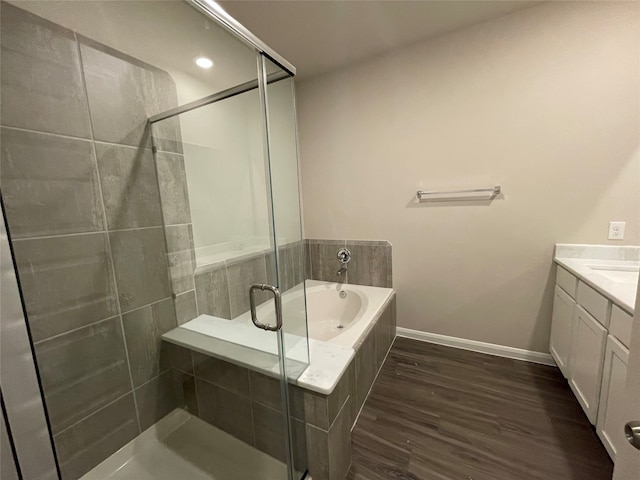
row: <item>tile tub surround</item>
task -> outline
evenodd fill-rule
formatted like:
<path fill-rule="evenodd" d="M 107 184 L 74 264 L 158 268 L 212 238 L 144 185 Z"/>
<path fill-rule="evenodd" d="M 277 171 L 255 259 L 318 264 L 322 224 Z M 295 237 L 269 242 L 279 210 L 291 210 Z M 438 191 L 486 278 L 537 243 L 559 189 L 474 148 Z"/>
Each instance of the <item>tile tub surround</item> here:
<path fill-rule="evenodd" d="M 161 344 L 160 334 L 177 326 L 179 319 L 189 316 L 195 288 L 185 278 L 180 239 L 189 237 L 188 227 L 167 227 L 169 258 L 165 243 L 162 215 L 184 222 L 179 209 L 165 213 L 163 198 L 181 198 L 177 185 L 157 176 L 146 118 L 177 105 L 176 90 L 168 74 L 2 1 L 0 41 L 3 68 L 0 73 L 2 104 L 0 115 L 2 193 L 19 275 L 63 479 L 76 479 L 177 406 L 194 405 L 194 380 L 185 374 L 175 378 L 172 365 L 180 359 L 171 348 Z M 170 158 L 169 167 L 180 167 L 180 127 L 175 123 L 164 128 L 159 146 Z M 178 291 L 175 303 L 182 308 L 176 317 L 171 296 Z"/>
<path fill-rule="evenodd" d="M 289 385 L 290 411 L 293 418 L 294 444 L 294 456 L 297 462 L 302 462 L 306 453 L 309 471 L 314 480 L 343 480 L 351 462 L 351 431 L 396 336 L 396 321 L 395 294 L 393 294 L 353 348 L 354 352 L 334 388 L 326 394 L 302 387 L 298 379 L 291 379 Z M 281 458 L 283 445 L 279 438 L 281 401 L 279 380 L 272 371 L 256 371 L 256 365 L 266 366 L 255 356 L 242 365 L 235 363 L 238 357 L 217 358 L 203 354 L 203 344 L 190 349 L 180 346 L 174 346 L 181 351 L 190 351 L 194 369 L 182 367 L 181 372 L 189 377 L 194 376 L 196 384 L 198 417 L 277 458 Z M 312 343 L 324 344 L 311 339 L 311 370 L 317 355 Z M 306 433 L 306 439 L 301 433 L 302 428 Z M 326 362 L 320 357 L 320 363 Z"/>
<path fill-rule="evenodd" d="M 615 282 L 604 277 L 595 270 L 591 269 L 588 265 L 614 265 L 622 267 L 637 266 L 640 262 L 640 247 L 630 246 L 580 245 L 556 244 L 554 262 L 563 267 L 631 314 L 634 313 L 635 302 L 637 291 L 637 283 L 629 283 Z"/>
<path fill-rule="evenodd" d="M 344 283 L 392 288 L 393 284 L 392 273 L 392 245 L 387 241 L 343 240 L 305 239 L 305 265 L 307 279 L 334 282 L 338 280 L 337 272 L 341 266 L 336 257 L 338 249 L 348 248 L 352 255 L 351 261 L 347 264 L 347 274 Z"/>
<path fill-rule="evenodd" d="M 309 339 L 296 328 L 303 319 L 298 317 L 298 308 L 304 299 L 302 288 L 286 292 L 282 297 L 282 304 L 285 315 L 283 328 L 285 354 L 287 362 L 287 374 L 291 381 L 298 386 L 326 395 L 333 391 L 354 355 L 356 349 L 386 310 L 394 298 L 394 290 L 386 288 L 340 284 L 310 280 L 306 280 L 305 285 Z M 278 355 L 277 334 L 256 328 L 253 324 L 249 311 L 231 321 L 204 314 L 162 335 L 162 339 L 180 346 L 276 377 L 280 374 Z M 272 302 L 257 307 L 256 313 L 258 318 L 271 323 L 273 314 Z M 379 338 L 383 339 L 389 334 L 388 330 L 379 328 L 377 332 Z M 353 311 L 350 297 L 360 303 L 359 310 Z M 346 300 L 339 297 L 336 287 L 347 293 Z M 338 321 L 346 321 L 346 328 L 338 329 Z"/>
<path fill-rule="evenodd" d="M 271 249 L 238 255 L 228 259 L 207 265 L 202 265 L 192 269 L 197 307 L 197 314 L 205 314 L 221 318 L 233 319 L 249 311 L 249 300 L 248 293 L 250 285 L 258 283 L 278 284 L 283 293 L 301 283 L 303 277 L 302 268 L 302 242 L 298 241 L 280 245 L 278 249 L 280 264 L 280 278 L 278 282 L 274 277 L 275 271 L 274 254 Z M 185 252 L 190 248 L 194 258 L 192 233 L 187 239 L 186 234 L 182 240 L 182 247 Z M 268 300 L 271 296 L 260 291 L 257 297 L 261 303 Z M 191 320 L 198 315 L 183 317 L 186 321 Z M 186 323 L 181 319 L 180 324 Z"/>

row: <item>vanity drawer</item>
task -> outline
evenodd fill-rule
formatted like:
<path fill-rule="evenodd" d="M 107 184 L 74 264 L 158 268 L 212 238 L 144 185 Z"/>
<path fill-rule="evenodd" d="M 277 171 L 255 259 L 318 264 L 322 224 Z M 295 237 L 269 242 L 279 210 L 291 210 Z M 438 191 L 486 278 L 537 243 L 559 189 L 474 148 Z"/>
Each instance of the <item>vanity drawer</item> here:
<path fill-rule="evenodd" d="M 583 282 L 579 280 L 577 295 L 577 302 L 595 318 L 599 322 L 605 327 L 608 327 L 610 314 L 610 303 L 608 299 Z"/>
<path fill-rule="evenodd" d="M 630 344 L 633 319 L 633 317 L 629 314 L 614 304 L 612 307 L 609 333 L 617 339 L 628 348 Z"/>
<path fill-rule="evenodd" d="M 578 281 L 576 277 L 572 274 L 560 266 L 557 266 L 556 284 L 558 285 L 573 298 L 576 299 L 576 292 Z"/>

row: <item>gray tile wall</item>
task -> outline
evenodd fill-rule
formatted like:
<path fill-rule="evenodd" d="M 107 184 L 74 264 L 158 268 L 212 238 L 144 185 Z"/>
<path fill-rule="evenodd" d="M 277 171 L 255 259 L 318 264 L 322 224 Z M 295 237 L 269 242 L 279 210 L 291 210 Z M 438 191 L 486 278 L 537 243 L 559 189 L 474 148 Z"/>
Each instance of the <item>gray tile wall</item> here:
<path fill-rule="evenodd" d="M 347 276 L 343 279 L 345 283 L 389 288 L 393 287 L 392 272 L 392 245 L 386 241 L 334 240 L 308 239 L 305 242 L 305 255 L 306 275 L 308 279 L 332 282 L 338 281 L 337 272 L 341 266 L 337 259 L 338 250 L 345 247 L 349 249 L 352 255 L 351 261 L 347 265 Z"/>
<path fill-rule="evenodd" d="M 190 356 L 187 368 L 183 353 L 161 344 L 160 335 L 195 315 L 192 244 L 184 182 L 179 125 L 175 120 L 158 127 L 158 158 L 154 159 L 147 117 L 178 105 L 175 87 L 168 74 L 3 2 L 1 22 L 1 174 L 0 183 L 28 316 L 63 478 L 76 479 L 180 404 L 195 410 L 195 384 Z M 169 253 L 165 243 L 165 221 Z"/>
<path fill-rule="evenodd" d="M 235 318 L 249 310 L 249 287 L 253 284 L 260 283 L 279 284 L 280 290 L 284 292 L 302 282 L 303 274 L 303 247 L 302 242 L 292 242 L 278 247 L 278 251 L 280 279 L 278 283 L 275 278 L 275 255 L 271 252 L 262 252 L 254 253 L 224 261 L 198 269 L 194 275 L 197 312 L 228 319 Z M 256 296 L 259 303 L 268 301 L 273 297 L 265 292 L 259 292 Z"/>
<path fill-rule="evenodd" d="M 247 443 L 282 461 L 286 461 L 285 434 L 280 385 L 277 379 L 252 371 L 242 367 L 170 344 L 164 343 L 174 351 L 171 355 L 174 375 L 189 385 L 194 384 L 195 389 L 183 388 L 186 397 L 184 402 L 191 413 Z M 303 471 L 307 466 L 307 449 L 305 429 L 305 404 L 310 402 L 303 390 L 291 386 L 290 393 L 293 414 L 292 427 L 295 467 Z"/>

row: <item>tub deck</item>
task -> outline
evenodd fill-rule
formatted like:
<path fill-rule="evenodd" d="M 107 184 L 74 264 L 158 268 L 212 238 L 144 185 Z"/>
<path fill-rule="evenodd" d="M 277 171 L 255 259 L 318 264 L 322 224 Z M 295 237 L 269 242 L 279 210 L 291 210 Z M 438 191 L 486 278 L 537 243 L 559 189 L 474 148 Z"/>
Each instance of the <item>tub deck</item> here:
<path fill-rule="evenodd" d="M 350 293 L 362 295 L 366 300 L 353 325 L 346 331 L 327 341 L 319 340 L 285 332 L 283 345 L 286 361 L 286 372 L 289 383 L 325 395 L 331 394 L 354 357 L 356 349 L 390 301 L 393 294 L 393 289 L 344 284 L 343 289 Z M 190 321 L 162 335 L 162 340 L 277 378 L 281 376 L 281 370 L 278 353 L 277 333 L 258 329 L 253 325 L 248 312 L 232 320 L 202 314 Z M 306 289 L 336 290 L 336 284 L 326 282 L 306 280 Z M 263 318 L 272 310 L 271 301 L 258 308 L 258 317 Z M 283 303 L 287 302 L 287 292 L 283 296 Z M 319 316 L 311 313 L 310 318 Z M 301 294 L 298 290 L 294 295 Z"/>

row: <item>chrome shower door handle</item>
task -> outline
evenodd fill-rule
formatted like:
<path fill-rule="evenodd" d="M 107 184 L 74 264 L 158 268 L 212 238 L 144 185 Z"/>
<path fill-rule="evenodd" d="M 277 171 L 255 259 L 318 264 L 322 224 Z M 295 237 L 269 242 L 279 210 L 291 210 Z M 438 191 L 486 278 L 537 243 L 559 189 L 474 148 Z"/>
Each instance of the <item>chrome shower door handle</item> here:
<path fill-rule="evenodd" d="M 251 318 L 254 325 L 261 329 L 269 331 L 277 331 L 281 329 L 282 325 L 282 309 L 281 294 L 278 288 L 274 286 L 265 284 L 253 284 L 249 290 L 250 304 Z M 256 305 L 254 292 L 257 290 L 263 291 L 266 290 L 270 291 L 274 294 L 275 308 L 276 326 L 259 322 L 257 318 Z"/>

